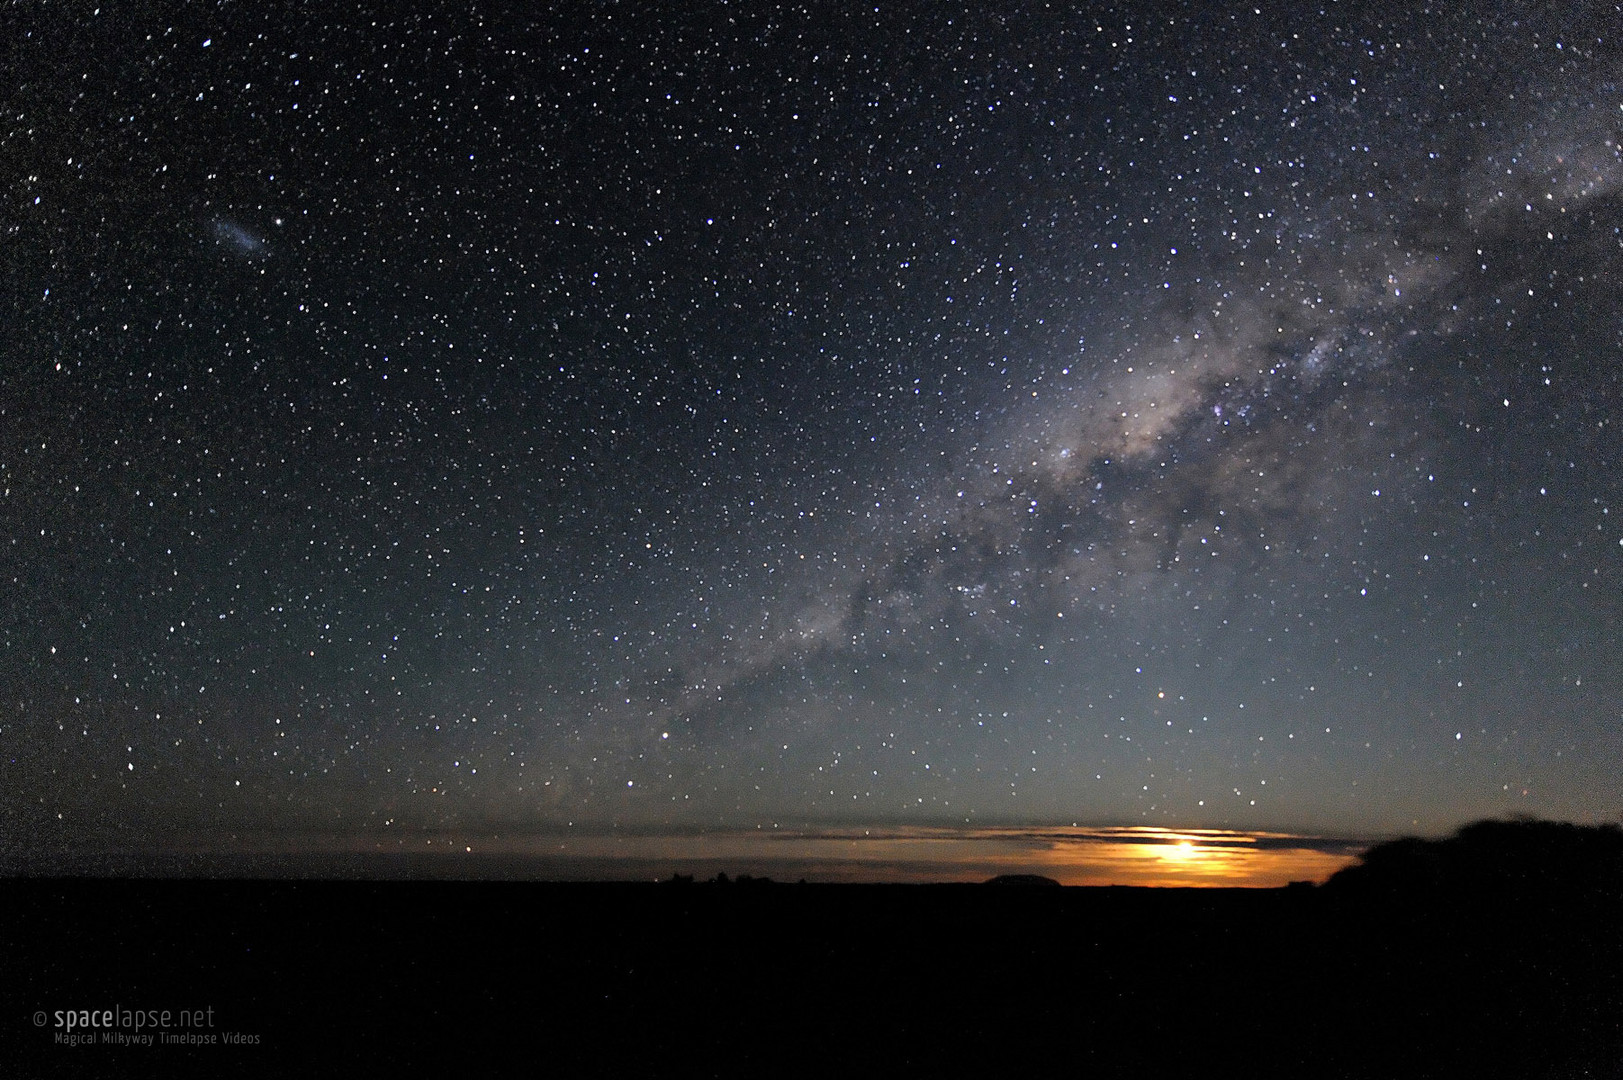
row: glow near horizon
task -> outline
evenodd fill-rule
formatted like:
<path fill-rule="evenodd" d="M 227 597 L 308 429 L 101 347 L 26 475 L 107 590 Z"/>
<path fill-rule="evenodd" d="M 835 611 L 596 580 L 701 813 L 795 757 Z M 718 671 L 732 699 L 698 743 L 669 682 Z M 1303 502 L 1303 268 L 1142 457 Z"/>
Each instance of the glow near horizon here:
<path fill-rule="evenodd" d="M 495 875 L 485 862 L 443 866 L 451 876 L 518 878 L 528 880 L 664 881 L 677 873 L 703 879 L 721 873 L 826 883 L 929 883 L 978 882 L 1002 874 L 1037 874 L 1070 886 L 1275 887 L 1302 880 L 1321 882 L 1355 860 L 1364 843 L 1282 833 L 1143 827 L 1057 827 L 776 829 L 654 835 L 561 835 L 414 833 L 384 839 L 346 835 L 234 837 L 230 843 L 202 842 L 177 846 L 202 856 L 396 855 L 514 861 Z"/>

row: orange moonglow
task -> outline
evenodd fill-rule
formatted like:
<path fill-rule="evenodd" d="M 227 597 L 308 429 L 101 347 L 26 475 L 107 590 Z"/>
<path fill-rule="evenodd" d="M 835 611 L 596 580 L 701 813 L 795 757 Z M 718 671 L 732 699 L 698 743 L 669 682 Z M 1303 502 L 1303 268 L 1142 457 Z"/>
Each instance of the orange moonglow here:
<path fill-rule="evenodd" d="M 1302 880 L 1320 882 L 1354 861 L 1364 844 L 1281 833 L 1216 830 L 1173 830 L 1149 827 L 1055 830 L 1045 835 L 1051 842 L 1044 856 L 1054 878 L 1070 885 L 1116 885 L 1245 887 L 1275 887 Z"/>

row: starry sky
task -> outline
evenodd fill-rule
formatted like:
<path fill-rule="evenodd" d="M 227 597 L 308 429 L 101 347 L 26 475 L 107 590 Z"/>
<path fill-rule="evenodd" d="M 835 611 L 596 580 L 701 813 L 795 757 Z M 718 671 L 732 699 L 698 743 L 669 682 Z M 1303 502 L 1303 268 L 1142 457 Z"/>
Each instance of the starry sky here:
<path fill-rule="evenodd" d="M 164 837 L 534 835 L 694 836 L 707 830 L 1132 827 L 1378 837 L 1511 812 L 1599 821 L 1623 810 L 1623 288 L 1623 19 L 1614 5 L 1204 4 L 1061 5 L 115 4 L 30 2 L 0 9 L 0 840 L 13 849 L 70 851 Z"/>

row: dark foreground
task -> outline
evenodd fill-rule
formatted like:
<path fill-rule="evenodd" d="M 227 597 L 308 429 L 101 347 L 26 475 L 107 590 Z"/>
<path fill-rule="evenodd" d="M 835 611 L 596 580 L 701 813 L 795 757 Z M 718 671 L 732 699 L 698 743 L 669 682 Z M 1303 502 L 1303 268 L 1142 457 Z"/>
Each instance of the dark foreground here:
<path fill-rule="evenodd" d="M 1623 1075 L 1623 928 L 1617 895 L 1477 897 L 1351 895 L 1322 887 L 1267 891 L 1101 890 L 972 886 L 632 885 L 0 879 L 4 958 L 0 1043 L 8 1076 L 225 1075 L 374 1075 L 448 1065 L 460 1075 L 605 1076 L 947 1075 L 1204 1076 L 1235 1065 L 1243 1076 L 1356 1077 L 1603 1077 Z M 68 1010 L 123 1010 L 121 1033 L 152 1035 L 154 1014 L 170 1009 L 168 1032 L 217 1037 L 211 1045 L 107 1043 L 61 1045 Z M 128 1011 L 148 1013 L 139 1033 Z"/>

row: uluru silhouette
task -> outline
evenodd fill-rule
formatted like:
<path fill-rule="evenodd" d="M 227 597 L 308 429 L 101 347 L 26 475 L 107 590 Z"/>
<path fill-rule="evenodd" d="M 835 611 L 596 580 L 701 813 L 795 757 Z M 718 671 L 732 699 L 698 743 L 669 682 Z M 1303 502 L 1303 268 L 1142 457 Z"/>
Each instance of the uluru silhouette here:
<path fill-rule="evenodd" d="M 1039 874 L 1021 873 L 1019 874 L 1006 874 L 995 876 L 984 883 L 990 885 L 1026 887 L 1060 887 L 1060 882 Z"/>

